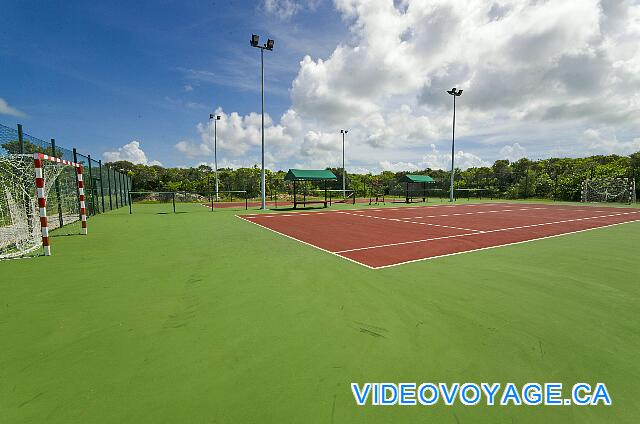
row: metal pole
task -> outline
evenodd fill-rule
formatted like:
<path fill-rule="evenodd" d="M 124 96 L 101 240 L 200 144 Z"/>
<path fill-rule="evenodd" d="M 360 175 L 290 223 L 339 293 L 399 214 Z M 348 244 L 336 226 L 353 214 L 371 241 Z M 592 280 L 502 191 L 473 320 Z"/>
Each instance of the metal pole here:
<path fill-rule="evenodd" d="M 91 214 L 94 215 L 96 214 L 95 209 L 94 188 L 94 182 L 92 177 L 92 173 L 91 156 L 89 155 L 86 157 L 88 158 L 89 170 L 90 195 L 91 201 Z"/>
<path fill-rule="evenodd" d="M 342 168 L 343 198 L 346 198 L 346 192 L 345 163 L 345 133 L 343 130 L 342 135 L 343 140 L 342 159 L 342 163 L 343 167 Z"/>
<path fill-rule="evenodd" d="M 59 223 L 60 227 L 64 227 L 63 216 L 61 201 L 61 196 L 59 183 L 59 179 L 57 177 L 54 184 L 55 185 L 56 197 L 58 212 Z M 55 139 L 52 138 L 51 141 L 52 156 L 56 158 L 56 152 Z"/>
<path fill-rule="evenodd" d="M 119 200 L 119 182 L 118 178 L 119 174 L 117 170 L 113 170 L 114 182 L 114 191 L 115 197 L 116 209 L 117 209 L 121 206 L 122 206 L 120 201 Z"/>
<path fill-rule="evenodd" d="M 262 119 L 261 137 L 262 139 L 261 147 L 262 151 L 261 158 L 262 162 L 261 175 L 261 209 L 266 211 L 266 195 L 265 172 L 265 161 L 264 138 L 264 59 L 263 57 L 264 49 L 260 47 L 261 55 L 261 97 Z"/>
<path fill-rule="evenodd" d="M 17 124 L 18 134 L 19 147 L 20 151 L 19 152 L 20 154 L 24 154 L 24 146 L 23 131 L 22 126 L 21 124 Z"/>
<path fill-rule="evenodd" d="M 215 189 L 216 194 L 215 199 L 217 201 L 219 200 L 218 193 L 219 193 L 218 186 L 218 177 L 217 156 L 217 115 L 215 115 L 214 118 L 214 154 L 215 176 Z"/>
<path fill-rule="evenodd" d="M 107 170 L 108 184 L 109 200 L 110 210 L 113 210 L 112 196 L 111 183 L 111 170 L 110 168 L 106 163 L 105 166 Z"/>
<path fill-rule="evenodd" d="M 104 192 L 104 189 L 102 179 L 103 174 L 102 173 L 102 164 L 100 159 L 98 162 L 99 163 L 100 181 L 100 191 L 101 195 L 102 211 L 105 212 Z"/>
<path fill-rule="evenodd" d="M 454 202 L 454 175 L 455 171 L 454 164 L 455 140 L 455 100 L 457 96 L 453 95 L 453 121 L 452 138 L 451 161 L 451 172 L 450 195 L 450 202 Z"/>

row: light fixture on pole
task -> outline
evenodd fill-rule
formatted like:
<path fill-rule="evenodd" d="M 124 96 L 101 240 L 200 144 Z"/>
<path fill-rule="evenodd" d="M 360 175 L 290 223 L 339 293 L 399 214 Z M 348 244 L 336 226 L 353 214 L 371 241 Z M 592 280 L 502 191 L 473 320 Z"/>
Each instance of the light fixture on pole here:
<path fill-rule="evenodd" d="M 266 190 L 265 167 L 264 129 L 264 50 L 272 51 L 274 46 L 274 40 L 270 39 L 262 46 L 259 43 L 259 36 L 253 33 L 249 44 L 253 47 L 259 48 L 261 52 L 261 103 L 262 119 L 261 136 L 262 140 L 261 145 L 261 159 L 262 163 L 261 170 L 261 209 L 266 210 Z"/>
<path fill-rule="evenodd" d="M 451 171 L 450 194 L 450 202 L 454 202 L 454 178 L 455 170 L 454 165 L 455 143 L 455 119 L 456 101 L 456 97 L 461 96 L 463 90 L 458 90 L 454 87 L 452 90 L 448 90 L 447 93 L 453 96 L 453 121 L 452 138 L 451 161 Z"/>
<path fill-rule="evenodd" d="M 342 138 L 342 178 L 343 194 L 343 198 L 346 198 L 346 180 L 345 159 L 345 136 L 348 132 L 348 130 L 341 130 Z"/>
<path fill-rule="evenodd" d="M 221 120 L 221 116 L 212 114 L 210 114 L 210 120 L 214 120 L 214 158 L 215 180 L 215 200 L 218 201 L 219 199 L 218 195 L 219 191 L 218 178 L 217 155 L 217 120 Z"/>

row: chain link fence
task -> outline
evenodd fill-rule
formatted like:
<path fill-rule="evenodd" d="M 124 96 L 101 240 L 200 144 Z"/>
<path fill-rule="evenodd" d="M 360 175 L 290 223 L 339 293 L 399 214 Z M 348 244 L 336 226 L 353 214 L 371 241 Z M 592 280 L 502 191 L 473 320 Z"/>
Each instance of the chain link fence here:
<path fill-rule="evenodd" d="M 7 156 L 13 154 L 26 154 L 41 153 L 81 164 L 85 180 L 85 193 L 88 215 L 91 216 L 120 208 L 128 205 L 129 201 L 128 194 L 132 185 L 131 177 L 117 170 L 110 168 L 108 164 L 102 164 L 101 160 L 92 159 L 90 155 L 79 153 L 75 148 L 69 149 L 58 145 L 54 138 L 48 142 L 28 134 L 24 132 L 22 126 L 18 124 L 15 129 L 0 124 L 0 156 Z"/>

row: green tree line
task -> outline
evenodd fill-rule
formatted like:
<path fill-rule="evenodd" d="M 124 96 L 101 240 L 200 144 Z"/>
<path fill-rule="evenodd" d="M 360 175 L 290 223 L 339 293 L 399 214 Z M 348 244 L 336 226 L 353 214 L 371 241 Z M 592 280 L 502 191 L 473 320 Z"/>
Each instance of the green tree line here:
<path fill-rule="evenodd" d="M 465 170 L 456 170 L 455 189 L 462 189 L 471 196 L 480 195 L 513 199 L 522 198 L 541 198 L 571 201 L 580 201 L 581 183 L 588 178 L 632 178 L 637 181 L 640 174 L 640 151 L 629 156 L 613 155 L 600 155 L 581 158 L 554 158 L 538 160 L 521 159 L 517 161 L 496 160 L 492 166 L 469 168 Z M 189 168 L 166 168 L 156 165 L 151 166 L 135 164 L 125 161 L 111 162 L 111 167 L 129 174 L 133 178 L 133 191 L 182 191 L 204 193 L 211 193 L 216 185 L 212 167 L 205 165 Z M 398 181 L 404 174 L 430 175 L 436 182 L 428 187 L 443 196 L 448 196 L 450 172 L 428 168 L 417 172 L 395 172 L 385 171 L 377 175 L 367 174 L 347 174 L 347 189 L 355 191 L 357 196 L 362 197 L 377 193 L 388 195 L 402 195 L 404 188 Z M 246 190 L 249 197 L 258 197 L 260 192 L 260 169 L 256 166 L 249 168 L 221 168 L 218 173 L 220 191 Z M 283 179 L 287 172 L 266 170 L 267 195 L 290 192 L 290 187 Z M 328 185 L 330 189 L 342 189 L 342 168 L 328 168 L 339 178 Z M 310 184 L 302 187 L 321 189 L 323 184 Z"/>

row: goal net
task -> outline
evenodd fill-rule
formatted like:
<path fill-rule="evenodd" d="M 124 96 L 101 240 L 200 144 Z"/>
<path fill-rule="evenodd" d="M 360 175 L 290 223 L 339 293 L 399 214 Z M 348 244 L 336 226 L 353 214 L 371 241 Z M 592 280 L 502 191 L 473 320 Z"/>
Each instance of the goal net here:
<path fill-rule="evenodd" d="M 627 178 L 604 178 L 600 179 L 588 179 L 583 182 L 581 192 L 582 202 L 609 202 L 632 203 L 636 201 L 635 180 Z"/>
<path fill-rule="evenodd" d="M 84 208 L 84 187 L 82 179 L 82 169 L 80 165 L 45 155 L 37 154 L 17 154 L 0 157 L 0 259 L 4 259 L 39 254 L 42 245 L 45 255 L 50 255 L 49 230 L 65 226 L 71 232 L 86 234 L 86 214 Z"/>

